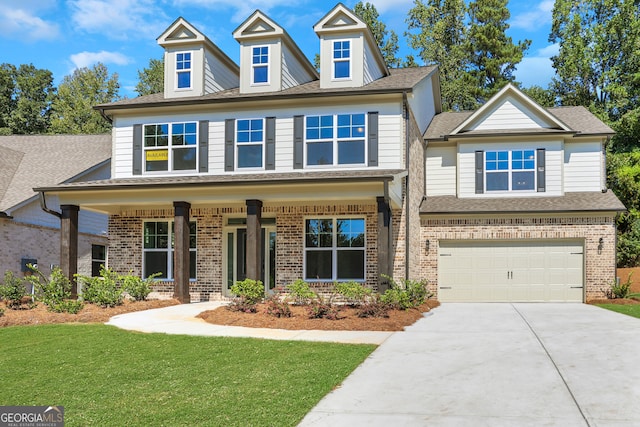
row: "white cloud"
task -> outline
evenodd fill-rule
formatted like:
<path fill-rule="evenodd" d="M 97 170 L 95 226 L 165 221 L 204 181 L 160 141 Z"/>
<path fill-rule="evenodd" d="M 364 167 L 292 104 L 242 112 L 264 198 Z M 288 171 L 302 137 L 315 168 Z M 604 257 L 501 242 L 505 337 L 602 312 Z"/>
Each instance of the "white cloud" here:
<path fill-rule="evenodd" d="M 257 8 L 263 12 L 268 14 L 270 9 L 281 6 L 296 7 L 300 7 L 304 1 L 298 1 L 295 5 L 289 0 L 174 0 L 174 5 L 182 7 L 200 7 L 214 10 L 222 8 L 235 10 L 231 18 L 231 22 L 240 23 L 247 19 Z"/>
<path fill-rule="evenodd" d="M 127 57 L 119 53 L 115 52 L 102 51 L 98 52 L 90 52 L 84 51 L 70 56 L 70 61 L 74 64 L 74 68 L 79 68 L 88 67 L 99 62 L 106 64 L 128 65 L 132 61 Z"/>
<path fill-rule="evenodd" d="M 555 71 L 552 66 L 552 62 L 550 58 L 558 53 L 559 49 L 559 44 L 554 44 L 538 49 L 535 56 L 525 57 L 517 67 L 515 74 L 517 80 L 521 82 L 524 88 L 536 85 L 546 88 L 555 74 Z"/>
<path fill-rule="evenodd" d="M 11 37 L 25 39 L 31 41 L 53 39 L 57 38 L 59 34 L 59 29 L 56 23 L 47 21 L 37 16 L 33 12 L 3 4 L 0 7 L 0 34 Z"/>
<path fill-rule="evenodd" d="M 552 13 L 554 2 L 553 0 L 543 0 L 536 6 L 532 7 L 530 11 L 516 15 L 511 19 L 510 26 L 513 28 L 518 28 L 532 31 L 550 23 L 552 18 Z"/>
<path fill-rule="evenodd" d="M 388 12 L 400 10 L 408 12 L 409 9 L 412 8 L 414 3 L 413 0 L 371 0 L 370 2 L 375 6 L 377 11 L 381 14 L 385 12 Z"/>
<path fill-rule="evenodd" d="M 543 57 L 547 57 L 549 58 L 558 54 L 559 52 L 559 43 L 556 43 L 540 49 L 539 49 L 536 56 Z"/>

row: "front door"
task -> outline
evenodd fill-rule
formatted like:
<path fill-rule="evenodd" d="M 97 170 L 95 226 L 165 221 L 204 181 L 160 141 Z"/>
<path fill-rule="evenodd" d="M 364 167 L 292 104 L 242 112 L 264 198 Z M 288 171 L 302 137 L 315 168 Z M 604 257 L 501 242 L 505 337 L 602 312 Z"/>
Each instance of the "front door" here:
<path fill-rule="evenodd" d="M 247 230 L 243 227 L 233 228 L 229 227 L 224 230 L 225 241 L 225 258 L 224 262 L 225 268 L 225 283 L 227 292 L 236 281 L 241 281 L 246 279 L 246 262 L 247 240 Z M 265 284 L 265 291 L 272 290 L 275 286 L 275 269 L 276 231 L 274 226 L 262 227 L 262 267 L 260 280 Z"/>

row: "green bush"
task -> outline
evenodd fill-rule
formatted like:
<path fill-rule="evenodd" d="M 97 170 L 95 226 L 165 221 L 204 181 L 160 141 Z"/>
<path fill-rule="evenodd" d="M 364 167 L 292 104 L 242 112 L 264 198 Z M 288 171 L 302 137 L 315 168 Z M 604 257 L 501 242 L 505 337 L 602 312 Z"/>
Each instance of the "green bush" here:
<path fill-rule="evenodd" d="M 113 307 L 122 304 L 123 300 L 122 286 L 121 281 L 121 276 L 112 270 L 102 266 L 100 270 L 100 277 L 92 277 L 76 275 L 77 280 L 82 283 L 82 299 L 87 302 L 95 304 L 104 307 Z"/>
<path fill-rule="evenodd" d="M 288 318 L 292 316 L 292 312 L 290 308 L 288 303 L 283 299 L 281 294 L 276 292 L 268 296 L 265 300 L 265 313 L 271 316 L 281 318 Z"/>
<path fill-rule="evenodd" d="M 22 299 L 27 295 L 25 284 L 25 280 L 15 276 L 12 271 L 5 271 L 4 280 L 2 284 L 0 284 L 0 299 L 4 299 L 7 300 L 9 308 L 16 309 L 20 307 L 22 303 Z"/>
<path fill-rule="evenodd" d="M 373 293 L 372 289 L 369 288 L 360 283 L 353 281 L 346 282 L 340 282 L 335 284 L 335 289 L 338 294 L 344 297 L 347 303 L 352 306 L 359 306 L 366 303 L 370 300 Z"/>
<path fill-rule="evenodd" d="M 623 299 L 628 297 L 630 292 L 630 288 L 632 283 L 631 279 L 633 272 L 630 272 L 627 279 L 625 282 L 620 282 L 620 283 L 616 280 L 611 284 L 611 288 L 608 293 L 608 298 L 619 299 Z"/>
<path fill-rule="evenodd" d="M 383 295 L 381 295 L 380 300 L 383 304 L 387 305 L 390 309 L 405 310 L 413 307 L 408 294 L 405 290 L 397 287 L 392 287 L 387 289 Z"/>
<path fill-rule="evenodd" d="M 35 273 L 27 278 L 33 285 L 37 297 L 47 306 L 50 311 L 59 312 L 70 312 L 66 310 L 74 310 L 79 311 L 83 302 L 65 302 L 71 298 L 71 283 L 67 277 L 63 274 L 61 269 L 57 267 L 53 269 L 49 277 L 45 277 L 36 267 L 30 265 L 28 267 Z"/>
<path fill-rule="evenodd" d="M 252 304 L 256 304 L 260 302 L 264 297 L 264 286 L 262 282 L 258 280 L 246 279 L 242 281 L 237 281 L 230 289 L 231 293 L 242 299 L 248 303 Z"/>
<path fill-rule="evenodd" d="M 301 279 L 297 279 L 294 283 L 287 285 L 287 289 L 291 298 L 293 299 L 293 303 L 297 305 L 305 305 L 317 297 L 316 293 L 311 290 L 309 284 Z"/>
<path fill-rule="evenodd" d="M 398 309 L 407 309 L 419 306 L 433 295 L 427 291 L 427 282 L 423 280 L 419 281 L 404 279 L 399 283 L 389 276 L 383 276 L 389 280 L 390 287 L 381 297 L 382 302 L 388 304 L 393 308 Z"/>
<path fill-rule="evenodd" d="M 147 299 L 152 290 L 152 286 L 158 281 L 154 279 L 163 273 L 156 273 L 144 279 L 133 275 L 122 276 L 123 290 L 128 293 L 130 297 L 137 301 L 142 301 Z"/>

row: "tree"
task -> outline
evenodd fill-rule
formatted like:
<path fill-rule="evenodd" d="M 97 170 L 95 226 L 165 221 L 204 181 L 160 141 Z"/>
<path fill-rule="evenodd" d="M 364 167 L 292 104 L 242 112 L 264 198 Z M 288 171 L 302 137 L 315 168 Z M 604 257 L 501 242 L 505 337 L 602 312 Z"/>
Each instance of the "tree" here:
<path fill-rule="evenodd" d="M 93 106 L 100 104 L 112 102 L 119 99 L 118 93 L 119 87 L 118 74 L 109 75 L 107 67 L 103 63 L 98 63 L 90 69 L 85 67 L 74 71 L 72 75 L 65 76 L 58 89 L 58 95 L 53 104 L 51 131 L 57 133 L 77 134 L 82 133 L 93 134 L 106 132 L 110 130 L 110 125 L 97 111 L 93 110 Z"/>
<path fill-rule="evenodd" d="M 475 93 L 478 101 L 483 102 L 499 91 L 506 83 L 514 81 L 513 73 L 531 44 L 530 40 L 519 41 L 516 45 L 505 33 L 509 26 L 507 22 L 510 17 L 510 13 L 507 7 L 507 0 L 474 0 L 469 5 L 469 22 L 468 35 L 465 46 L 470 64 L 470 75 L 474 82 L 477 89 Z"/>
<path fill-rule="evenodd" d="M 469 65 L 468 58 L 463 49 L 467 34 L 464 22 L 466 10 L 464 0 L 429 0 L 425 3 L 421 0 L 415 0 L 414 7 L 410 10 L 406 21 L 408 25 L 407 36 L 411 47 L 417 50 L 420 57 L 425 64 L 438 64 L 440 73 L 443 110 L 457 110 L 472 109 L 478 106 L 473 97 L 469 79 L 465 78 L 467 69 Z"/>
<path fill-rule="evenodd" d="M 607 181 L 614 192 L 625 205 L 628 211 L 618 216 L 617 223 L 618 240 L 617 245 L 617 262 L 619 267 L 632 267 L 640 265 L 640 151 L 632 152 L 609 153 L 607 157 L 608 174 Z"/>
<path fill-rule="evenodd" d="M 388 67 L 393 68 L 397 68 L 401 66 L 402 60 L 396 56 L 399 50 L 397 34 L 392 30 L 388 31 L 385 24 L 379 20 L 379 14 L 374 5 L 368 2 L 364 3 L 360 1 L 354 6 L 354 13 L 360 17 L 370 28 L 375 40 L 381 51 Z"/>
<path fill-rule="evenodd" d="M 164 90 L 164 58 L 159 59 L 150 59 L 148 67 L 138 71 L 138 78 L 139 80 L 135 88 L 136 91 L 140 96 L 158 93 L 162 93 Z"/>
<path fill-rule="evenodd" d="M 16 67 L 10 64 L 4 63 L 0 65 L 0 134 L 11 134 L 10 121 L 11 112 L 15 109 L 15 81 Z"/>
<path fill-rule="evenodd" d="M 523 92 L 538 104 L 544 107 L 553 107 L 557 105 L 555 96 L 554 92 L 550 89 L 545 89 L 537 85 L 530 86 L 532 87 L 522 89 Z"/>

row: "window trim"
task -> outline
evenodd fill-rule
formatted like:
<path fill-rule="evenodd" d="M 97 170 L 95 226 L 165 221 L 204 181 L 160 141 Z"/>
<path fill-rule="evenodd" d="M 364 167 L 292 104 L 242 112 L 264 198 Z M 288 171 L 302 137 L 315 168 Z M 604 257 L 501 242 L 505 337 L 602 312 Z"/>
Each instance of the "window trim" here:
<path fill-rule="evenodd" d="M 366 216 L 355 215 L 351 216 L 307 216 L 303 217 L 302 237 L 303 276 L 305 281 L 314 283 L 341 282 L 353 281 L 361 283 L 365 283 L 367 279 L 367 221 Z M 342 248 L 337 246 L 337 220 L 362 220 L 364 225 L 363 238 L 363 246 L 360 248 L 346 247 Z M 306 223 L 310 220 L 332 220 L 332 247 L 307 248 L 306 243 Z M 347 279 L 343 278 L 338 278 L 338 252 L 348 250 L 361 250 L 363 254 L 363 265 L 362 278 L 355 279 L 351 278 Z M 332 261 L 332 267 L 331 278 L 321 279 L 307 277 L 307 252 L 329 251 L 331 251 Z"/>
<path fill-rule="evenodd" d="M 173 241 L 174 231 L 174 219 L 150 218 L 148 219 L 144 219 L 142 223 L 142 277 L 145 278 L 156 272 L 146 273 L 145 253 L 150 252 L 159 253 L 163 252 L 167 253 L 167 278 L 157 278 L 161 281 L 171 282 L 175 280 L 173 269 L 174 239 Z M 145 224 L 151 222 L 155 223 L 164 222 L 168 223 L 168 235 L 169 243 L 167 248 L 145 248 Z M 198 237 L 196 220 L 190 220 L 190 224 L 194 224 L 196 231 L 195 235 L 196 243 L 195 248 L 190 248 L 190 256 L 195 257 L 196 265 L 195 277 L 189 277 L 190 281 L 197 281 L 197 243 Z"/>
<path fill-rule="evenodd" d="M 191 90 L 193 86 L 193 58 L 192 51 L 180 51 L 175 53 L 175 90 L 180 91 Z M 179 55 L 190 55 L 188 60 L 189 64 L 189 68 L 178 69 L 178 64 L 186 61 L 185 59 L 181 60 L 178 59 Z M 179 78 L 181 74 L 188 74 L 189 80 L 189 85 L 184 87 L 180 87 L 179 82 Z"/>
<path fill-rule="evenodd" d="M 266 86 L 270 85 L 271 56 L 271 50 L 269 45 L 256 45 L 251 47 L 251 86 Z M 267 59 L 266 65 L 265 63 L 254 63 L 254 49 L 261 49 L 266 47 L 267 51 L 266 55 Z M 267 78 L 265 82 L 256 82 L 255 75 L 255 69 L 261 67 L 266 67 L 266 72 Z M 258 56 L 263 56 L 262 52 Z"/>
<path fill-rule="evenodd" d="M 200 158 L 200 126 L 198 121 L 186 121 L 183 122 L 144 123 L 142 126 L 142 171 L 143 175 L 172 174 L 179 174 L 199 172 Z M 191 145 L 173 145 L 173 125 L 186 125 L 191 124 L 195 125 L 195 144 Z M 145 141 L 147 126 L 160 126 L 167 125 L 167 146 L 155 146 L 147 147 Z M 195 164 L 193 169 L 173 169 L 174 150 L 188 148 L 195 150 Z M 155 151 L 164 150 L 166 147 L 167 153 L 167 170 L 147 171 L 147 151 Z M 192 134 L 190 131 L 188 134 Z"/>
<path fill-rule="evenodd" d="M 352 112 L 348 113 L 320 114 L 310 114 L 304 116 L 303 125 L 304 164 L 304 168 L 311 168 L 342 167 L 346 168 L 368 166 L 368 161 L 369 150 L 368 137 L 369 131 L 368 114 L 359 112 L 355 113 Z M 338 138 L 338 116 L 348 116 L 352 117 L 356 115 L 362 115 L 364 123 L 363 127 L 362 137 Z M 327 138 L 307 139 L 307 132 L 308 128 L 307 121 L 309 117 L 317 117 L 320 119 L 326 116 L 330 116 L 333 118 L 332 131 L 332 135 L 331 139 Z M 308 159 L 308 145 L 310 141 L 319 142 L 332 142 L 332 162 L 328 164 L 309 164 Z M 339 146 L 340 142 L 348 142 L 350 141 L 363 141 L 363 161 L 360 163 L 339 163 Z"/>
<path fill-rule="evenodd" d="M 511 193 L 515 192 L 520 193 L 533 193 L 538 192 L 538 178 L 537 174 L 538 156 L 537 150 L 532 148 L 511 148 L 507 149 L 503 149 L 485 150 L 483 157 L 483 165 L 484 171 L 483 175 L 484 181 L 484 189 L 485 193 L 495 194 L 506 193 Z M 524 160 L 524 153 L 527 151 L 532 151 L 534 158 L 534 164 L 532 169 L 513 169 L 513 152 L 523 152 L 523 162 Z M 499 153 L 501 152 L 507 152 L 507 164 L 508 168 L 504 170 L 488 170 L 487 163 L 487 155 L 490 153 Z M 513 172 L 530 172 L 533 176 L 532 188 L 526 189 L 513 189 Z M 507 173 L 508 179 L 508 189 L 504 190 L 490 190 L 488 187 L 488 176 L 497 173 Z"/>
<path fill-rule="evenodd" d="M 107 251 L 107 245 L 103 244 L 95 244 L 91 243 L 91 277 L 97 277 L 101 274 L 99 273 L 100 267 L 98 267 L 98 272 L 94 271 L 94 263 L 100 263 L 99 266 L 107 267 L 108 252 Z M 94 258 L 94 247 L 99 247 L 103 248 L 104 254 L 104 258 Z"/>
<path fill-rule="evenodd" d="M 331 77 L 333 81 L 345 81 L 352 80 L 353 76 L 352 61 L 353 44 L 351 39 L 339 39 L 335 40 L 331 40 Z M 348 58 L 340 57 L 342 58 L 335 58 L 336 47 L 334 43 L 343 43 L 345 42 L 349 43 L 349 54 Z M 336 77 L 335 68 L 337 62 L 347 62 L 349 71 L 347 77 Z M 340 50 L 343 50 L 342 45 Z"/>
<path fill-rule="evenodd" d="M 235 153 L 234 166 L 236 171 L 241 170 L 249 171 L 254 170 L 265 170 L 266 142 L 266 118 L 244 118 L 235 120 L 234 139 L 234 155 Z M 260 120 L 262 123 L 262 140 L 259 142 L 252 141 L 244 142 L 238 142 L 239 123 L 243 121 L 248 121 L 250 125 L 249 133 L 251 130 L 251 122 L 255 120 Z M 256 146 L 261 145 L 261 166 L 240 166 L 240 155 L 239 146 Z"/>

